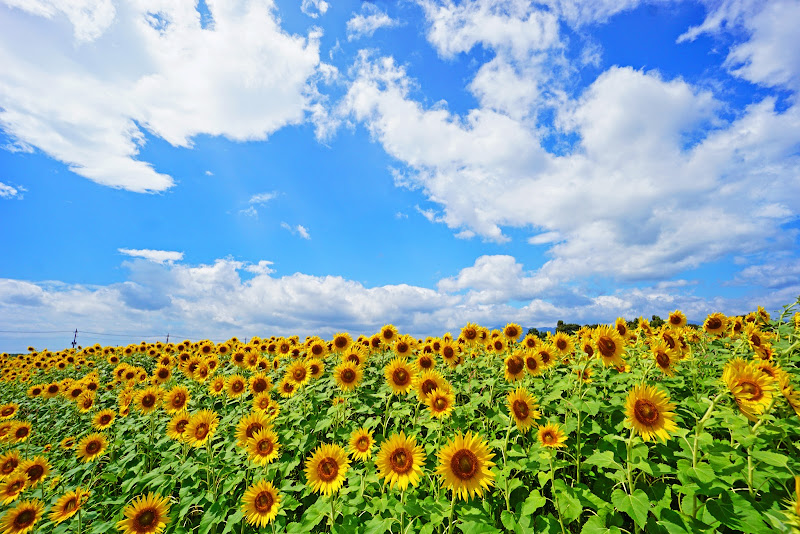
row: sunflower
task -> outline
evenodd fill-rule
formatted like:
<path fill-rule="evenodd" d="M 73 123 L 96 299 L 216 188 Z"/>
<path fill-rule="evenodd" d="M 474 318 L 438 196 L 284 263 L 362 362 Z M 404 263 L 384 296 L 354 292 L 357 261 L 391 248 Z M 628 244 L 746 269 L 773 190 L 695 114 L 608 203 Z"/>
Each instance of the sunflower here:
<path fill-rule="evenodd" d="M 525 361 L 526 352 L 518 349 L 504 359 L 504 377 L 509 382 L 514 382 L 520 380 L 524 377 L 526 368 Z"/>
<path fill-rule="evenodd" d="M 334 352 L 340 353 L 348 349 L 352 343 L 352 339 L 349 333 L 336 333 L 331 343 L 331 347 Z"/>
<path fill-rule="evenodd" d="M 12 402 L 13 403 L 8 403 L 0 406 L 0 419 L 8 419 L 13 417 L 17 412 L 20 406 L 16 403 Z"/>
<path fill-rule="evenodd" d="M 518 429 L 524 433 L 535 423 L 535 419 L 541 418 L 541 414 L 538 410 L 539 406 L 536 398 L 529 393 L 524 387 L 519 387 L 514 391 L 509 393 L 507 397 L 507 405 L 510 413 Z"/>
<path fill-rule="evenodd" d="M 571 353 L 575 350 L 574 343 L 573 339 L 569 335 L 564 332 L 558 332 L 551 338 L 551 343 L 554 347 L 558 354 L 563 356 Z"/>
<path fill-rule="evenodd" d="M 431 391 L 424 402 L 427 406 L 432 417 L 435 417 L 439 419 L 446 418 L 450 416 L 455 404 L 455 395 L 449 383 L 445 380 L 439 387 Z"/>
<path fill-rule="evenodd" d="M 680 310 L 676 310 L 669 314 L 666 324 L 673 328 L 681 328 L 685 327 L 687 323 L 687 319 L 684 313 Z"/>
<path fill-rule="evenodd" d="M 232 398 L 236 398 L 247 392 L 247 384 L 245 378 L 238 374 L 236 374 L 229 377 L 226 384 L 228 396 Z"/>
<path fill-rule="evenodd" d="M 727 317 L 721 313 L 717 312 L 709 315 L 703 323 L 703 328 L 707 333 L 718 337 L 724 334 L 727 327 L 728 321 Z"/>
<path fill-rule="evenodd" d="M 582 381 L 585 385 L 593 382 L 591 377 L 592 373 L 592 368 L 588 366 L 579 366 L 572 371 L 577 375 L 578 379 Z"/>
<path fill-rule="evenodd" d="M 438 452 L 439 465 L 436 470 L 441 479 L 441 485 L 453 491 L 453 495 L 465 500 L 475 495 L 482 496 L 484 491 L 494 484 L 495 474 L 490 470 L 495 464 L 491 461 L 495 454 L 489 452 L 488 443 L 477 434 L 473 435 L 470 431 L 464 436 L 460 432 Z"/>
<path fill-rule="evenodd" d="M 49 399 L 53 398 L 59 395 L 61 391 L 61 387 L 60 383 L 56 382 L 52 382 L 45 387 L 43 394 L 44 398 Z"/>
<path fill-rule="evenodd" d="M 414 384 L 416 372 L 414 368 L 409 364 L 405 358 L 397 357 L 390 361 L 384 369 L 384 375 L 387 383 L 390 387 L 393 393 L 398 394 L 407 394 L 412 388 Z"/>
<path fill-rule="evenodd" d="M 137 409 L 144 414 L 149 414 L 158 408 L 161 395 L 161 389 L 155 386 L 150 386 L 139 392 L 135 397 L 134 401 Z"/>
<path fill-rule="evenodd" d="M 415 487 L 420 479 L 425 461 L 425 455 L 423 449 L 417 444 L 414 436 L 405 436 L 404 431 L 399 434 L 394 434 L 382 443 L 381 447 L 377 454 L 376 461 L 379 477 L 384 479 L 392 489 L 396 484 L 402 492 L 410 484 Z"/>
<path fill-rule="evenodd" d="M 322 444 L 316 448 L 306 461 L 305 468 L 307 483 L 313 491 L 327 495 L 337 491 L 343 483 L 349 467 L 346 451 L 340 446 L 335 444 Z"/>
<path fill-rule="evenodd" d="M 538 350 L 534 349 L 535 350 L 525 350 L 521 352 L 524 360 L 524 368 L 527 373 L 533 376 L 539 376 L 544 370 L 539 354 Z"/>
<path fill-rule="evenodd" d="M 513 323 L 508 323 L 503 330 L 503 335 L 510 341 L 517 341 L 522 334 L 522 329 L 520 325 Z"/>
<path fill-rule="evenodd" d="M 627 323 L 624 318 L 618 317 L 615 322 L 614 328 L 623 339 L 627 339 L 628 335 L 628 330 Z"/>
<path fill-rule="evenodd" d="M 97 433 L 93 433 L 83 438 L 78 444 L 76 454 L 85 463 L 96 459 L 104 453 L 108 444 L 107 438 L 103 434 Z"/>
<path fill-rule="evenodd" d="M 15 424 L 15 421 L 11 421 L 5 420 L 7 421 L 0 422 L 0 442 L 5 442 L 9 440 L 10 434 Z"/>
<path fill-rule="evenodd" d="M 455 367 L 459 359 L 460 351 L 460 347 L 456 343 L 451 340 L 445 340 L 447 341 L 442 341 L 439 353 L 441 354 L 442 358 L 447 365 L 451 367 Z"/>
<path fill-rule="evenodd" d="M 679 359 L 679 353 L 677 349 L 670 349 L 668 345 L 665 342 L 661 341 L 651 346 L 651 351 L 655 360 L 656 366 L 666 375 L 670 377 L 675 376 L 675 370 L 674 365 Z"/>
<path fill-rule="evenodd" d="M 254 435 L 254 433 L 262 429 L 270 426 L 270 420 L 262 411 L 253 411 L 243 416 L 240 420 L 236 427 L 237 445 L 244 447 L 249 439 Z"/>
<path fill-rule="evenodd" d="M 169 438 L 179 442 L 184 440 L 186 436 L 185 431 L 191 419 L 191 417 L 188 412 L 183 411 L 174 415 L 167 425 L 166 433 Z"/>
<path fill-rule="evenodd" d="M 184 435 L 189 444 L 195 447 L 202 447 L 214 434 L 219 422 L 218 414 L 214 410 L 203 409 L 191 416 L 189 422 L 185 428 Z"/>
<path fill-rule="evenodd" d="M 724 366 L 722 378 L 730 390 L 739 409 L 748 419 L 755 422 L 758 418 L 771 404 L 774 388 L 774 380 L 768 375 L 763 373 L 755 362 L 747 362 L 739 358 L 730 361 Z"/>
<path fill-rule="evenodd" d="M 117 522 L 117 528 L 124 534 L 156 534 L 162 532 L 171 519 L 168 517 L 170 505 L 169 497 L 164 497 L 151 491 L 149 494 L 136 497 L 124 510 L 125 519 Z"/>
<path fill-rule="evenodd" d="M 669 433 L 677 429 L 677 425 L 674 421 L 674 413 L 675 405 L 671 403 L 667 393 L 655 387 L 642 384 L 633 388 L 628 394 L 625 406 L 627 422 L 645 441 L 654 441 L 656 437 L 663 441 L 670 439 Z"/>
<path fill-rule="evenodd" d="M 539 425 L 537 436 L 541 445 L 548 448 L 557 448 L 564 447 L 564 443 L 567 438 L 560 425 L 549 423 L 545 425 Z"/>
<path fill-rule="evenodd" d="M 209 393 L 213 396 L 219 396 L 225 389 L 226 383 L 224 377 L 220 375 L 214 378 L 209 385 Z"/>
<path fill-rule="evenodd" d="M 418 376 L 415 384 L 416 394 L 419 402 L 426 403 L 429 395 L 435 390 L 447 385 L 446 379 L 437 371 L 433 369 L 429 369 L 421 372 Z"/>
<path fill-rule="evenodd" d="M 4 534 L 26 534 L 32 531 L 44 512 L 44 503 L 36 499 L 20 501 L 14 508 L 7 510 L 0 520 L 0 528 Z"/>
<path fill-rule="evenodd" d="M 277 389 L 280 395 L 285 398 L 290 398 L 295 395 L 298 389 L 297 385 L 291 380 L 290 376 L 286 375 L 281 380 L 278 385 Z"/>
<path fill-rule="evenodd" d="M 16 500 L 25 488 L 27 484 L 28 479 L 24 472 L 16 471 L 0 483 L 0 502 L 3 506 Z"/>
<path fill-rule="evenodd" d="M 27 478 L 27 487 L 34 488 L 50 474 L 50 465 L 47 459 L 43 456 L 37 456 L 32 459 L 26 460 L 20 463 L 17 471 L 23 473 Z"/>
<path fill-rule="evenodd" d="M 170 368 L 165 366 L 160 366 L 155 369 L 153 376 L 158 384 L 166 383 L 172 377 L 172 372 Z"/>
<path fill-rule="evenodd" d="M 61 448 L 65 450 L 70 450 L 75 447 L 76 439 L 74 436 L 68 436 L 64 438 L 63 438 L 61 442 L 60 443 Z"/>
<path fill-rule="evenodd" d="M 278 491 L 271 482 L 263 480 L 255 483 L 247 489 L 242 498 L 242 510 L 248 523 L 256 528 L 260 529 L 264 527 L 275 519 L 279 508 L 281 499 Z"/>
<path fill-rule="evenodd" d="M 794 389 L 790 381 L 790 374 L 784 372 L 779 375 L 779 386 L 784 397 L 787 402 L 797 415 L 800 416 L 800 391 L 794 390 Z"/>
<path fill-rule="evenodd" d="M 557 352 L 553 345 L 549 342 L 545 342 L 536 349 L 536 353 L 542 365 L 543 370 L 548 368 L 554 365 Z"/>
<path fill-rule="evenodd" d="M 498 334 L 490 340 L 488 342 L 487 347 L 487 351 L 494 352 L 498 354 L 505 352 L 508 347 L 508 340 L 503 336 Z"/>
<path fill-rule="evenodd" d="M 380 331 L 380 335 L 382 342 L 388 345 L 394 343 L 398 335 L 398 331 L 396 327 L 391 324 L 387 324 L 382 327 Z"/>
<path fill-rule="evenodd" d="M 255 431 L 252 437 L 248 438 L 245 446 L 250 459 L 257 464 L 262 466 L 272 462 L 278 457 L 280 446 L 277 435 L 270 425 L 259 430 Z"/>
<path fill-rule="evenodd" d="M 9 436 L 11 440 L 15 443 L 21 443 L 27 440 L 30 435 L 32 426 L 30 422 L 24 421 L 17 421 L 12 428 Z"/>
<path fill-rule="evenodd" d="M 114 420 L 116 415 L 114 411 L 110 409 L 105 409 L 98 412 L 93 416 L 92 421 L 92 426 L 97 430 L 103 430 L 111 426 Z"/>
<path fill-rule="evenodd" d="M 163 404 L 165 411 L 169 414 L 174 414 L 183 411 L 187 408 L 190 398 L 189 390 L 184 386 L 176 385 L 166 393 Z"/>
<path fill-rule="evenodd" d="M 315 358 L 321 359 L 325 357 L 328 352 L 328 348 L 326 343 L 318 337 L 314 336 L 310 340 L 306 342 L 307 353 L 310 357 Z"/>
<path fill-rule="evenodd" d="M 616 329 L 610 326 L 604 325 L 596 328 L 593 337 L 598 356 L 605 366 L 613 365 L 617 366 L 625 364 L 622 356 L 624 352 L 625 342 L 623 338 Z"/>
<path fill-rule="evenodd" d="M 310 380 L 310 375 L 307 362 L 300 360 L 296 360 L 286 369 L 286 376 L 299 388 Z"/>
<path fill-rule="evenodd" d="M 50 520 L 54 523 L 59 524 L 75 515 L 81 508 L 90 495 L 90 491 L 85 491 L 79 487 L 72 491 L 69 491 L 59 498 L 53 506 L 50 513 Z"/>
<path fill-rule="evenodd" d="M 372 456 L 372 448 L 375 442 L 372 431 L 362 426 L 351 433 L 349 444 L 350 455 L 356 460 L 366 461 Z"/>

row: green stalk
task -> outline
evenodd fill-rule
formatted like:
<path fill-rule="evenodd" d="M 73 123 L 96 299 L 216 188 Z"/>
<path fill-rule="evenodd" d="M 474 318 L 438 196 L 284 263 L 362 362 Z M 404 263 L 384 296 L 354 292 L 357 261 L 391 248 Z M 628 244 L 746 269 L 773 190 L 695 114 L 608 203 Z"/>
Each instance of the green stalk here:
<path fill-rule="evenodd" d="M 550 468 L 550 472 L 551 492 L 552 492 L 554 505 L 557 513 L 557 517 L 560 525 L 562 534 L 566 534 L 566 530 L 564 526 L 560 511 L 557 494 L 554 487 L 554 470 L 553 461 L 554 451 L 550 451 L 548 455 L 549 459 Z"/>

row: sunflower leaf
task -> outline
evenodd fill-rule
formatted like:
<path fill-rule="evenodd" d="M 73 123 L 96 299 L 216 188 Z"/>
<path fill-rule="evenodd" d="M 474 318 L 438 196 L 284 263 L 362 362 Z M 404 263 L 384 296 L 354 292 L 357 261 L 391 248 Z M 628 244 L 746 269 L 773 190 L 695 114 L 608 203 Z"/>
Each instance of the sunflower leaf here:
<path fill-rule="evenodd" d="M 646 493 L 640 489 L 635 490 L 632 495 L 629 495 L 621 489 L 615 489 L 611 496 L 611 501 L 618 510 L 625 513 L 631 517 L 637 525 L 643 528 L 646 522 L 649 511 L 649 499 Z"/>

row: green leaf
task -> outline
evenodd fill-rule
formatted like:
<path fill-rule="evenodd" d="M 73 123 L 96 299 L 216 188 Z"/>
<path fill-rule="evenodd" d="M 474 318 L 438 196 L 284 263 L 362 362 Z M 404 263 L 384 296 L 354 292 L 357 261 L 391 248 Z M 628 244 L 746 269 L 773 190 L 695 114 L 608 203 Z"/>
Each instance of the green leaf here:
<path fill-rule="evenodd" d="M 640 528 L 644 528 L 649 510 L 649 498 L 643 490 L 639 489 L 635 490 L 633 495 L 629 495 L 620 489 L 615 489 L 611 496 L 611 501 L 618 510 L 623 512 L 630 516 Z"/>
<path fill-rule="evenodd" d="M 591 465 L 595 465 L 599 467 L 606 468 L 612 467 L 621 468 L 621 465 L 615 461 L 613 451 L 597 451 L 583 461 L 584 464 Z"/>
<path fill-rule="evenodd" d="M 779 467 L 786 467 L 788 463 L 788 457 L 782 454 L 765 451 L 753 451 L 751 454 L 754 459 L 772 466 Z"/>
<path fill-rule="evenodd" d="M 384 534 L 388 529 L 389 531 L 393 519 L 389 518 L 383 518 L 379 516 L 375 516 L 365 523 L 365 527 L 364 534 Z"/>
<path fill-rule="evenodd" d="M 470 521 L 459 524 L 458 526 L 462 533 L 467 534 L 492 534 L 501 533 L 501 531 L 495 527 L 484 522 L 473 521 Z"/>
<path fill-rule="evenodd" d="M 608 527 L 606 526 L 605 519 L 599 516 L 595 515 L 585 522 L 581 530 L 581 534 L 621 534 L 621 530 L 617 526 Z"/>
<path fill-rule="evenodd" d="M 522 504 L 520 512 L 524 516 L 528 516 L 533 514 L 537 510 L 542 507 L 547 503 L 546 498 L 542 496 L 538 490 L 533 490 L 530 494 L 525 500 Z"/>
<path fill-rule="evenodd" d="M 563 521 L 568 524 L 576 520 L 580 515 L 583 510 L 581 503 L 575 495 L 574 490 L 570 487 L 561 479 L 556 479 L 554 485 L 554 491 L 556 495 L 561 516 Z"/>
<path fill-rule="evenodd" d="M 501 521 L 504 527 L 508 530 L 515 530 L 517 523 L 516 516 L 512 513 L 507 510 L 503 510 L 501 514 Z"/>

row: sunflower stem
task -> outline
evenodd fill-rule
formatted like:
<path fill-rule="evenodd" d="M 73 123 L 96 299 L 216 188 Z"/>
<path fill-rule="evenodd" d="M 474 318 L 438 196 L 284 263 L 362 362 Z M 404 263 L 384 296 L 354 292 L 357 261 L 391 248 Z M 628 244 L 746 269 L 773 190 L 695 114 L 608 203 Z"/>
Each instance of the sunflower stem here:
<path fill-rule="evenodd" d="M 693 469 L 696 469 L 698 460 L 698 446 L 699 438 L 703 431 L 704 425 L 711 416 L 718 401 L 723 395 L 719 394 L 712 400 L 706 412 L 703 416 L 697 423 L 695 427 L 695 435 L 692 447 L 692 465 Z M 696 519 L 698 504 L 697 495 L 693 496 L 692 517 Z"/>
<path fill-rule="evenodd" d="M 76 534 L 80 534 L 81 532 L 81 509 L 79 508 L 77 513 L 78 517 L 78 525 Z"/>
<path fill-rule="evenodd" d="M 330 523 L 331 529 L 332 531 L 333 527 L 335 520 L 335 500 L 336 494 L 337 493 L 333 492 L 330 499 L 331 508 Z"/>
<path fill-rule="evenodd" d="M 452 534 L 453 531 L 454 521 L 453 522 L 455 504 L 456 498 L 456 494 L 455 490 L 451 490 L 452 492 L 452 497 L 450 510 L 449 515 L 449 524 L 447 532 L 448 534 Z"/>
<path fill-rule="evenodd" d="M 503 453 L 504 471 L 507 464 L 507 451 L 508 443 L 510 435 L 514 422 L 513 418 L 510 418 L 509 424 L 507 430 L 502 451 Z M 507 511 L 511 512 L 510 507 L 510 498 L 508 488 L 509 482 L 509 478 L 511 474 L 510 468 L 505 477 L 505 488 L 504 495 L 506 503 L 506 507 Z"/>
<path fill-rule="evenodd" d="M 401 502 L 400 525 L 400 533 L 403 534 L 405 525 L 404 522 L 404 515 L 405 503 L 406 491 L 404 490 L 402 491 L 401 492 Z"/>
<path fill-rule="evenodd" d="M 553 457 L 555 453 L 554 451 L 550 451 L 548 455 L 549 462 L 550 466 L 550 473 L 551 491 L 553 496 L 553 500 L 561 530 L 562 534 L 566 534 L 565 526 L 564 526 L 560 511 L 557 494 L 554 487 L 554 475 L 555 473 L 553 463 Z"/>

